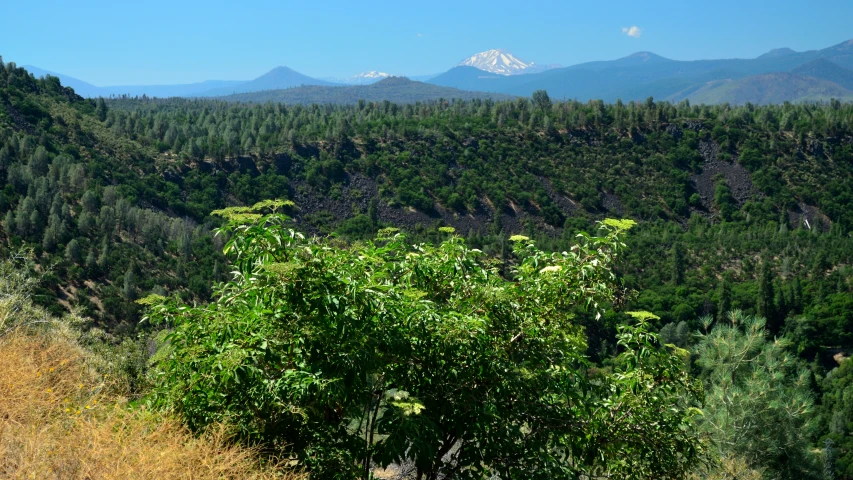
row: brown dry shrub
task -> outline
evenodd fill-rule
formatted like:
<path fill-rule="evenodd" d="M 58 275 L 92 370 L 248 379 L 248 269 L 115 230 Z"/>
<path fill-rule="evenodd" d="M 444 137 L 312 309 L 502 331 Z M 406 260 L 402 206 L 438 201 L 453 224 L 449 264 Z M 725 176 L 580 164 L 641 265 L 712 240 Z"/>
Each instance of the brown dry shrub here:
<path fill-rule="evenodd" d="M 228 444 L 224 427 L 200 437 L 194 436 L 177 421 L 141 408 L 130 408 L 125 401 L 112 395 L 108 378 L 101 378 L 86 366 L 86 352 L 67 339 L 19 332 L 0 337 L 0 478 L 19 479 L 195 479 L 301 479 L 305 477 L 278 465 L 261 465 L 254 450 Z"/>

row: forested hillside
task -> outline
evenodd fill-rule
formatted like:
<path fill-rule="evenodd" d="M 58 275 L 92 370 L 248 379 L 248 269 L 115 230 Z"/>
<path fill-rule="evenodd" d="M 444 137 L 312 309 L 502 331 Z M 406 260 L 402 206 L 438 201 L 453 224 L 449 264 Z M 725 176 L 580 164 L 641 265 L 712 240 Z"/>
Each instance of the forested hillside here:
<path fill-rule="evenodd" d="M 178 293 L 186 302 L 209 300 L 215 281 L 227 279 L 222 237 L 212 238 L 211 228 L 222 223 L 210 211 L 272 198 L 291 198 L 297 228 L 316 234 L 337 233 L 350 241 L 371 238 L 383 227 L 403 228 L 411 242 L 444 240 L 440 226 L 451 226 L 466 237 L 468 244 L 503 262 L 498 270 L 509 278 L 517 273 L 510 236 L 523 233 L 545 251 L 569 251 L 579 230 L 594 231 L 594 222 L 610 215 L 635 219 L 625 256 L 615 267 L 622 285 L 610 302 L 629 310 L 649 310 L 661 316 L 652 323 L 666 342 L 688 348 L 699 342 L 712 359 L 714 342 L 750 340 L 714 337 L 701 317 L 763 329 L 751 315 L 763 316 L 769 336 L 786 340 L 765 347 L 774 361 L 808 369 L 798 393 L 819 399 L 808 424 L 790 423 L 797 437 L 822 450 L 831 439 L 837 478 L 850 478 L 853 463 L 849 427 L 853 414 L 845 399 L 849 364 L 832 370 L 853 348 L 853 106 L 845 103 L 736 107 L 664 103 L 553 102 L 540 90 L 531 99 L 454 101 L 406 104 L 360 101 L 351 106 L 258 104 L 238 105 L 222 101 L 130 99 L 87 101 L 52 78 L 37 80 L 12 64 L 0 66 L 0 167 L 5 178 L 0 204 L 4 247 L 34 246 L 42 269 L 53 266 L 36 300 L 56 310 L 76 307 L 116 333 L 137 329 L 138 297 Z M 600 320 L 579 311 L 577 319 L 586 327 L 589 358 L 606 366 L 617 351 L 615 329 L 628 318 L 609 309 Z M 778 472 L 790 467 L 795 456 L 777 452 L 779 461 L 759 463 Z M 709 360 L 703 367 L 708 379 L 718 374 Z M 743 309 L 743 316 L 729 322 L 729 311 Z"/>
<path fill-rule="evenodd" d="M 105 127 L 106 105 L 79 98 L 72 90 L 62 87 L 54 77 L 39 81 L 11 64 L 0 69 L 3 78 L 0 90 L 0 163 L 6 179 L 1 199 L 3 214 L 2 228 L 8 249 L 25 244 L 35 247 L 44 268 L 53 267 L 36 299 L 56 312 L 76 306 L 83 313 L 114 327 L 133 329 L 138 317 L 134 301 L 141 293 L 151 291 L 177 291 L 189 297 L 206 298 L 222 266 L 217 264 L 217 251 L 201 216 L 189 217 L 184 211 L 170 212 L 156 194 L 149 194 L 147 178 L 159 175 L 153 161 L 157 152 Z"/>
<path fill-rule="evenodd" d="M 218 97 L 222 100 L 249 103 L 277 102 L 290 105 L 297 104 L 324 104 L 353 105 L 360 101 L 377 102 L 387 101 L 400 104 L 422 102 L 434 102 L 442 100 L 473 100 L 478 99 L 507 100 L 513 97 L 509 95 L 462 90 L 409 80 L 403 77 L 389 77 L 368 85 L 334 86 L 309 84 L 281 89 L 258 90 Z"/>

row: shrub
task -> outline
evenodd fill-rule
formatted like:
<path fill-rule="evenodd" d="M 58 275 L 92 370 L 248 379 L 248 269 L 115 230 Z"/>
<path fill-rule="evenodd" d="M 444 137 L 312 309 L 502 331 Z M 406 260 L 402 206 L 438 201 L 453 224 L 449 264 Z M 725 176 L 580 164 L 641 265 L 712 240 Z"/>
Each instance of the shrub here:
<path fill-rule="evenodd" d="M 287 226 L 287 218 L 274 212 L 283 202 L 267 202 L 251 207 L 215 212 L 232 220 L 221 232 L 231 237 L 224 250 L 233 257 L 234 279 L 220 287 L 214 304 L 192 307 L 157 297 L 148 298 L 152 319 L 173 327 L 158 370 L 155 403 L 181 415 L 193 430 L 226 421 L 237 426 L 243 439 L 295 457 L 319 478 L 369 478 L 371 466 L 413 461 L 420 478 L 433 479 L 453 475 L 463 478 L 562 478 L 593 474 L 677 478 L 702 451 L 690 428 L 699 394 L 683 368 L 683 360 L 645 329 L 648 316 L 639 314 L 639 325 L 621 328 L 619 342 L 624 351 L 614 372 L 596 373 L 587 370 L 585 334 L 571 318 L 579 310 L 601 311 L 613 298 L 615 282 L 611 267 L 624 246 L 619 238 L 634 222 L 607 220 L 599 237 L 583 235 L 571 252 L 543 253 L 527 237 L 513 236 L 515 260 L 511 282 L 501 276 L 499 266 L 443 226 L 444 243 L 412 245 L 391 229 L 382 230 L 375 240 L 347 246 L 336 240 L 308 239 Z"/>

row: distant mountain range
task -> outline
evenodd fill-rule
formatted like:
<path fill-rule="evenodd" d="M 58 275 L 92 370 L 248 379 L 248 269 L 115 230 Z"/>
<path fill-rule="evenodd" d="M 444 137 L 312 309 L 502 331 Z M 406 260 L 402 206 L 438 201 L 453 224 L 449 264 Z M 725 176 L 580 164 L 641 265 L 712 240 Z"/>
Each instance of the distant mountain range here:
<path fill-rule="evenodd" d="M 66 75 L 46 70 L 33 66 L 23 66 L 27 70 L 39 78 L 48 75 L 57 77 L 63 85 L 73 88 L 77 94 L 86 97 L 108 97 L 112 95 L 121 95 L 140 96 L 144 94 L 153 97 L 196 96 L 220 88 L 225 89 L 246 83 L 242 81 L 230 81 L 212 80 L 189 84 L 167 85 L 121 86 L 115 86 L 99 87 L 79 79 Z"/>
<path fill-rule="evenodd" d="M 276 102 L 288 104 L 323 104 L 327 103 L 340 104 L 355 104 L 360 100 L 370 101 L 388 101 L 396 103 L 408 103 L 458 99 L 464 100 L 481 99 L 505 100 L 514 98 L 506 94 L 467 91 L 414 81 L 404 77 L 388 77 L 377 82 L 366 85 L 340 86 L 320 86 L 314 85 L 275 90 L 269 90 L 218 97 L 222 100 L 238 102 Z"/>
<path fill-rule="evenodd" d="M 676 101 L 687 99 L 700 102 L 761 103 L 786 101 L 827 100 L 834 97 L 844 100 L 853 99 L 853 39 L 826 49 L 804 52 L 796 52 L 790 49 L 776 49 L 755 59 L 676 61 L 662 57 L 650 52 L 639 52 L 617 60 L 592 62 L 525 75 L 502 75 L 469 66 L 458 66 L 430 80 L 433 84 L 475 91 L 487 91 L 529 97 L 535 90 L 546 90 L 551 97 L 583 100 L 600 99 L 610 102 L 620 99 L 624 101 L 643 100 L 649 96 Z"/>
<path fill-rule="evenodd" d="M 459 65 L 441 74 L 412 77 L 438 87 L 448 87 L 469 96 L 475 92 L 488 93 L 490 98 L 505 96 L 530 96 L 535 90 L 546 90 L 551 97 L 582 100 L 601 99 L 608 102 L 642 100 L 651 96 L 657 99 L 675 101 L 689 100 L 695 103 L 770 103 L 827 100 L 831 98 L 853 101 L 853 39 L 825 49 L 801 52 L 786 48 L 775 49 L 754 59 L 735 59 L 680 61 L 668 59 L 650 52 L 639 52 L 616 60 L 589 62 L 568 67 L 540 65 L 522 60 L 506 50 L 488 50 L 462 60 Z M 249 98 L 285 98 L 296 103 L 304 103 L 303 99 L 312 98 L 321 103 L 340 101 L 350 102 L 353 94 L 375 94 L 379 91 L 394 92 L 401 88 L 422 93 L 431 99 L 434 92 L 421 85 L 396 86 L 386 83 L 376 91 L 367 89 L 343 90 L 327 89 L 346 86 L 365 86 L 393 78 L 387 72 L 371 71 L 345 78 L 312 78 L 282 65 L 251 81 L 225 81 L 217 80 L 180 85 L 128 86 L 99 87 L 75 78 L 29 66 L 28 70 L 38 76 L 53 75 L 82 95 L 90 97 L 118 95 L 167 97 L 171 96 Z M 251 95 L 252 93 L 302 88 L 294 92 Z M 415 97 L 406 94 L 400 97 L 412 102 Z M 327 92 L 330 96 L 323 99 L 320 92 Z"/>
<path fill-rule="evenodd" d="M 316 85 L 331 86 L 339 84 L 306 76 L 287 67 L 277 67 L 252 81 L 226 81 L 214 80 L 190 84 L 167 85 L 127 86 L 115 86 L 99 87 L 73 77 L 32 66 L 25 66 L 26 69 L 38 77 L 46 75 L 56 76 L 63 85 L 70 86 L 80 95 L 86 97 L 105 97 L 126 95 L 131 96 L 168 97 L 212 97 L 267 90 L 283 89 L 307 85 Z"/>

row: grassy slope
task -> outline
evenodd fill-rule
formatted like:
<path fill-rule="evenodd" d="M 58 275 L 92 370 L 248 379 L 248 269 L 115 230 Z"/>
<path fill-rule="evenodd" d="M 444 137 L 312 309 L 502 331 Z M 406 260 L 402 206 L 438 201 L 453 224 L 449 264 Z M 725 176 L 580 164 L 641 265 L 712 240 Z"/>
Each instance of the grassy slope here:
<path fill-rule="evenodd" d="M 57 318 L 31 303 L 31 292 L 37 281 L 26 272 L 33 266 L 24 255 L 0 261 L 0 479 L 51 479 L 62 480 L 105 479 L 268 479 L 295 480 L 303 477 L 285 468 L 269 463 L 262 466 L 255 451 L 229 444 L 226 429 L 218 427 L 201 436 L 193 436 L 177 419 L 139 407 L 132 407 L 127 398 L 131 392 L 131 378 L 125 366 L 131 361 L 126 354 L 108 343 L 109 336 L 83 335 L 76 328 L 83 320 L 73 315 Z M 144 388 L 133 395 L 145 394 Z"/>
<path fill-rule="evenodd" d="M 0 339 L 0 405 L 0 477 L 14 479 L 32 478 L 73 480 L 134 478 L 139 479 L 297 479 L 297 474 L 281 474 L 276 468 L 260 466 L 253 450 L 227 444 L 225 430 L 217 430 L 206 436 L 194 437 L 175 419 L 141 409 L 129 408 L 126 401 L 111 394 L 109 380 L 92 373 L 86 360 L 88 353 L 67 339 L 35 334 L 12 333 Z"/>
<path fill-rule="evenodd" d="M 750 103 L 763 105 L 768 104 L 776 104 L 788 101 L 794 102 L 828 100 L 833 98 L 841 100 L 853 100 L 853 92 L 830 81 L 786 73 L 769 74 L 753 76 L 737 80 L 723 80 L 711 82 L 700 88 L 683 96 L 689 99 L 692 103 L 719 104 L 723 103 L 740 104 Z"/>

